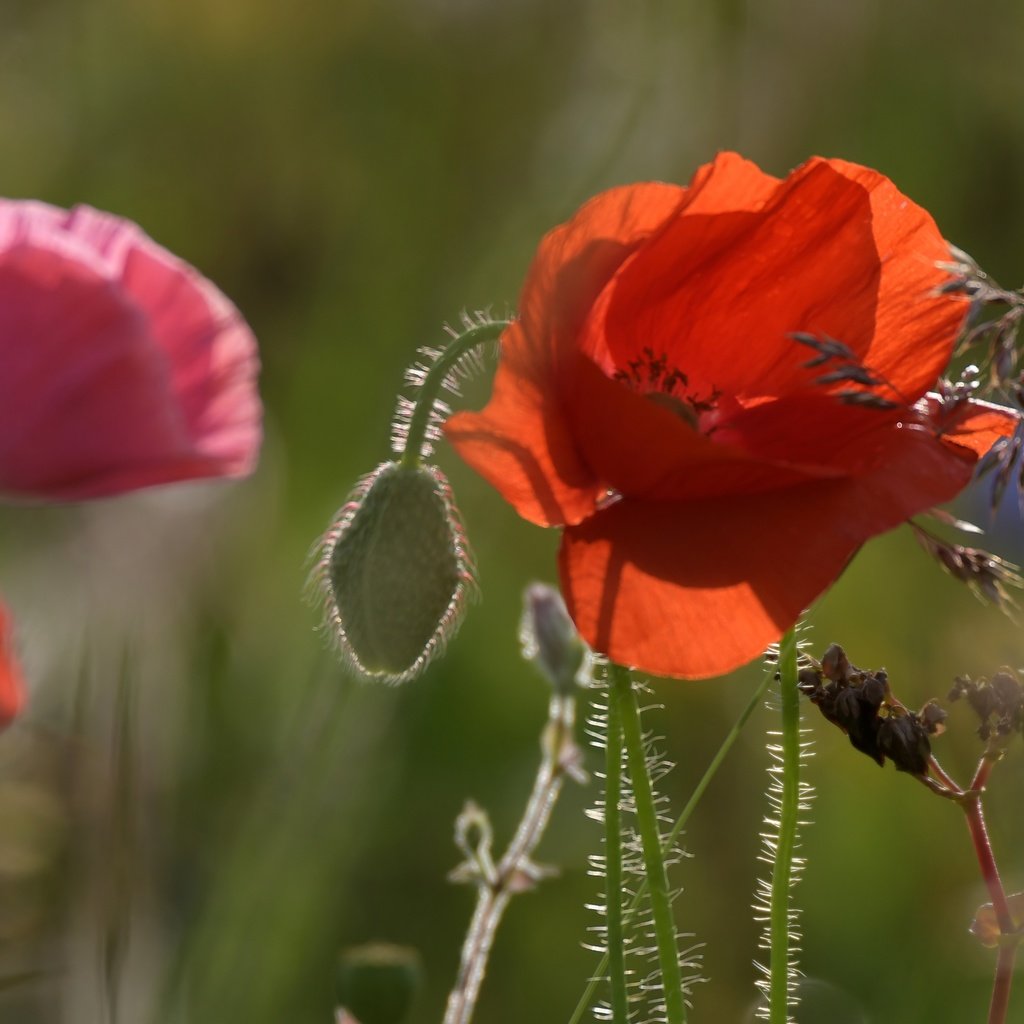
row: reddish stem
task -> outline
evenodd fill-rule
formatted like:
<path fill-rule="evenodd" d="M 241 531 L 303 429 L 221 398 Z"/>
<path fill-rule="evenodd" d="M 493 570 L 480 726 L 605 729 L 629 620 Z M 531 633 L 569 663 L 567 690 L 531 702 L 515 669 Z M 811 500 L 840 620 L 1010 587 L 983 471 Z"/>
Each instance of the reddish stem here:
<path fill-rule="evenodd" d="M 993 755 L 987 754 L 982 756 L 970 787 L 973 790 L 982 791 L 986 787 L 989 776 L 994 766 L 1000 758 L 999 755 Z"/>
<path fill-rule="evenodd" d="M 1006 1024 L 1014 965 L 1018 942 L 1005 939 L 1017 931 L 995 860 L 985 823 L 981 797 L 994 764 L 998 758 L 986 755 L 982 757 L 969 789 L 961 801 L 984 880 L 990 895 L 1001 935 L 1005 938 L 999 949 L 987 1024 Z"/>
<path fill-rule="evenodd" d="M 942 767 L 933 754 L 929 759 L 929 766 L 933 775 L 937 778 L 942 785 L 949 791 L 950 795 L 960 796 L 963 792 L 955 781 Z"/>
<path fill-rule="evenodd" d="M 983 757 L 970 787 L 961 801 L 981 871 L 992 902 L 1001 933 L 1006 936 L 1015 932 L 1016 928 L 994 857 L 984 818 L 981 796 L 993 763 L 990 758 Z"/>
<path fill-rule="evenodd" d="M 1016 943 L 1008 943 L 1000 946 L 988 1018 L 988 1024 L 1006 1024 L 1014 964 L 1017 947 Z"/>
<path fill-rule="evenodd" d="M 931 772 L 939 782 L 939 787 L 930 779 L 925 779 L 938 794 L 955 799 L 963 809 L 983 878 L 987 887 L 1002 937 L 1016 936 L 1017 930 L 995 860 L 985 822 L 981 798 L 992 770 L 1000 755 L 988 752 L 981 758 L 969 788 L 965 791 L 945 772 L 933 756 L 928 761 Z M 989 1010 L 988 1024 L 1006 1024 L 1014 965 L 1018 941 L 1005 938 L 1000 945 Z"/>

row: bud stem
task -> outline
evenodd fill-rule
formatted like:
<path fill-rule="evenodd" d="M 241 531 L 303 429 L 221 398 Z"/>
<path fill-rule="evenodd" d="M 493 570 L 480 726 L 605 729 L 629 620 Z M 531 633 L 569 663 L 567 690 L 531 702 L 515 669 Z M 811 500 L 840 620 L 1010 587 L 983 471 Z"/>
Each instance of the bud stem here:
<path fill-rule="evenodd" d="M 405 444 L 400 461 L 401 465 L 408 468 L 417 468 L 422 462 L 421 452 L 437 399 L 446 379 L 453 369 L 466 354 L 481 345 L 496 340 L 512 322 L 508 320 L 495 320 L 473 326 L 452 338 L 428 369 L 417 391 L 414 410 L 410 419 Z"/>

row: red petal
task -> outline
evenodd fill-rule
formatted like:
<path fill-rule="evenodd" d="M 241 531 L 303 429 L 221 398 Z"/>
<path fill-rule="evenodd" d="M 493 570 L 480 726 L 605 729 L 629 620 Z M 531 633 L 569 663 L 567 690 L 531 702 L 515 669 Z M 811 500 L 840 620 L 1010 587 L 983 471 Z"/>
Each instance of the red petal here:
<path fill-rule="evenodd" d="M 677 503 L 624 499 L 565 532 L 560 555 L 562 586 L 571 615 L 586 641 L 616 661 L 659 675 L 694 678 L 723 674 L 753 659 L 797 620 L 803 610 L 834 581 L 863 541 L 894 527 L 916 512 L 954 497 L 968 482 L 975 461 L 922 430 L 902 429 L 895 434 L 886 463 L 861 479 L 824 480 L 758 496 L 756 501 L 727 497 Z"/>
<path fill-rule="evenodd" d="M 813 160 L 781 183 L 746 164 L 740 174 L 734 161 L 720 161 L 704 171 L 701 193 L 619 271 L 597 303 L 585 331 L 584 350 L 621 367 L 649 346 L 689 376 L 691 383 L 740 396 L 781 395 L 806 385 L 822 371 L 802 369 L 809 353 L 788 336 L 797 331 L 826 334 L 841 340 L 913 402 L 935 379 L 946 365 L 965 308 L 961 302 L 934 292 L 947 276 L 934 265 L 949 253 L 929 214 L 900 194 L 881 174 L 839 161 Z"/>
<path fill-rule="evenodd" d="M 905 408 L 883 409 L 847 403 L 822 389 L 765 401 L 741 410 L 723 422 L 715 432 L 715 440 L 736 445 L 754 457 L 772 464 L 798 467 L 821 476 L 861 475 L 888 458 L 893 432 L 902 428 L 902 422 L 913 418 Z"/>
<path fill-rule="evenodd" d="M 863 475 L 887 461 L 894 436 L 914 419 L 905 409 L 886 410 L 848 404 L 823 391 L 807 392 L 742 408 L 714 426 L 711 436 L 699 433 L 679 415 L 607 377 L 582 355 L 566 392 L 581 453 L 598 478 L 623 495 L 659 501 L 677 501 L 734 494 L 756 494 L 809 480 Z M 1007 429 L 1006 417 L 996 416 L 1000 429 Z M 946 429 L 949 436 L 961 428 L 950 422 Z"/>
<path fill-rule="evenodd" d="M 751 454 L 742 447 L 699 433 L 682 418 L 620 383 L 607 378 L 588 358 L 580 356 L 570 385 L 564 386 L 579 447 L 584 459 L 604 485 L 624 495 L 657 500 L 672 500 L 738 493 L 752 493 L 774 489 L 812 477 L 839 475 L 827 465 L 822 471 L 784 468 Z"/>
<path fill-rule="evenodd" d="M 943 437 L 949 442 L 973 452 L 978 457 L 985 455 L 995 442 L 1001 438 L 1012 436 L 1021 421 L 1021 415 L 1008 408 L 981 401 L 971 401 L 955 407 L 951 414 L 941 412 L 936 396 L 930 395 L 918 406 L 926 411 L 932 422 L 941 427 Z"/>
<path fill-rule="evenodd" d="M 456 414 L 445 424 L 445 433 L 462 457 L 501 492 L 523 517 L 544 526 L 576 522 L 592 511 L 604 488 L 580 458 L 558 388 L 563 360 L 574 353 L 579 326 L 603 286 L 626 257 L 670 216 L 684 198 L 684 190 L 674 185 L 644 184 L 610 190 L 591 200 L 570 220 L 544 237 L 531 267 L 521 298 L 521 319 L 502 335 L 501 360 L 490 401 L 482 412 Z"/>

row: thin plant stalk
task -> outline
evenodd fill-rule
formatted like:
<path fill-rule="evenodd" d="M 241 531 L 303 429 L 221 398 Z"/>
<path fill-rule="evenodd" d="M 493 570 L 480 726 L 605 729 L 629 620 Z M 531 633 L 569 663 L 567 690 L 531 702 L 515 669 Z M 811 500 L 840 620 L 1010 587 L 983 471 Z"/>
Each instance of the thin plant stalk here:
<path fill-rule="evenodd" d="M 761 681 L 725 737 L 669 833 L 662 842 L 663 853 L 667 855 L 682 832 L 718 770 L 755 710 L 760 705 L 766 691 L 774 676 L 774 666 L 764 673 Z M 580 1024 L 595 995 L 600 980 L 609 971 L 610 953 L 606 951 L 599 963 L 593 977 L 586 986 L 567 1024 Z M 627 919 L 636 911 L 648 890 L 648 883 L 644 878 L 624 910 Z"/>
<path fill-rule="evenodd" d="M 609 700 L 617 705 L 622 723 L 623 736 L 633 793 L 637 827 L 640 836 L 649 891 L 658 958 L 664 995 L 666 1024 L 685 1024 L 686 1009 L 679 958 L 677 933 L 673 916 L 665 859 L 644 746 L 639 707 L 629 670 L 611 663 L 609 667 Z"/>
<path fill-rule="evenodd" d="M 964 790 L 942 769 L 934 755 L 929 760 L 929 768 L 941 781 L 947 792 L 961 807 L 964 813 L 983 880 L 986 886 L 1002 939 L 999 948 L 987 1021 L 991 1024 L 1006 1024 L 1016 956 L 1021 940 L 1000 875 L 985 822 L 982 796 L 990 774 L 1000 755 L 988 750 L 982 757 L 968 790 Z"/>
<path fill-rule="evenodd" d="M 961 801 L 983 878 L 989 893 L 1001 934 L 1007 939 L 1000 945 L 990 1001 L 988 1024 L 1006 1024 L 1016 954 L 1020 937 L 1011 938 L 1017 931 L 994 855 L 985 822 L 981 795 L 996 758 L 983 755 L 969 790 Z"/>
<path fill-rule="evenodd" d="M 768 993 L 769 1024 L 788 1024 L 790 1005 L 790 893 L 793 877 L 800 794 L 800 721 L 799 692 L 797 688 L 797 646 L 795 630 L 790 628 L 780 643 L 778 666 L 781 700 L 781 791 L 778 810 L 779 822 L 771 885 L 770 916 L 770 947 Z"/>
<path fill-rule="evenodd" d="M 133 848 L 136 753 L 135 736 L 136 697 L 132 675 L 133 659 L 130 651 L 124 651 L 114 707 L 112 771 L 113 782 L 108 841 L 104 864 L 106 877 L 101 957 L 108 1024 L 117 1024 L 124 967 L 130 936 L 132 878 L 131 871 Z"/>
<path fill-rule="evenodd" d="M 622 821 L 621 800 L 623 743 L 622 722 L 618 702 L 612 699 L 609 691 L 607 719 L 604 822 L 605 830 L 605 871 L 606 957 L 598 972 L 598 977 L 607 971 L 610 989 L 611 1024 L 627 1024 L 629 1017 L 628 1008 L 623 911 L 620 895 L 623 889 L 623 869 L 621 839 Z"/>
<path fill-rule="evenodd" d="M 985 822 L 980 793 L 973 790 L 965 794 L 961 803 L 966 817 L 982 876 L 993 905 L 993 909 L 1001 931 L 1005 935 L 1011 934 L 1016 929 L 992 849 Z"/>
<path fill-rule="evenodd" d="M 545 874 L 531 859 L 544 833 L 567 774 L 579 774 L 573 731 L 575 716 L 575 697 L 555 694 L 551 699 L 542 744 L 544 753 L 524 815 L 505 853 L 496 865 L 492 859 L 490 827 L 483 813 L 475 808 L 463 814 L 472 818 L 480 837 L 474 846 L 464 845 L 467 856 L 466 868 L 477 886 L 477 903 L 462 950 L 458 975 L 448 1000 L 443 1024 L 469 1024 L 475 1008 L 495 934 L 512 896 L 529 888 Z M 455 877 L 460 880 L 461 872 L 457 869 Z"/>
<path fill-rule="evenodd" d="M 989 1009 L 988 1024 L 1005 1024 L 1008 1018 L 1009 1000 L 1012 982 L 1017 947 L 1016 943 L 1008 944 L 1000 946 Z"/>

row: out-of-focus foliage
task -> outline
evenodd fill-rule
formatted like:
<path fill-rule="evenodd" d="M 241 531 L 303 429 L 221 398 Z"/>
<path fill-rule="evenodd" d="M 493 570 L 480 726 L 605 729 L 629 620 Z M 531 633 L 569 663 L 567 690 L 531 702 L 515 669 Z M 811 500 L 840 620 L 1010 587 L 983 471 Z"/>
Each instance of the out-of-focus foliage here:
<path fill-rule="evenodd" d="M 34 689 L 30 715 L 0 743 L 0 976 L 31 972 L 34 979 L 0 993 L 0 1017 L 22 1024 L 105 1022 L 112 999 L 125 1022 L 309 1024 L 331 1021 L 338 949 L 381 939 L 420 949 L 426 981 L 411 1020 L 439 1020 L 470 909 L 468 894 L 443 880 L 457 859 L 450 825 L 467 796 L 489 808 L 499 836 L 513 824 L 530 785 L 547 694 L 516 650 L 520 590 L 532 578 L 554 578 L 554 536 L 526 525 L 442 450 L 477 555 L 484 598 L 445 657 L 402 690 L 354 685 L 334 661 L 301 598 L 309 546 L 358 477 L 388 455 L 388 422 L 404 364 L 464 307 L 511 307 L 536 238 L 600 187 L 646 177 L 683 181 L 718 149 L 734 147 L 779 175 L 814 152 L 875 165 L 933 213 L 946 234 L 1007 285 L 1024 273 L 1024 79 L 1019 72 L 1024 10 L 1017 0 L 993 0 L 981 15 L 944 2 L 822 3 L 812 0 L 616 3 L 530 0 L 299 0 L 9 0 L 0 9 L 0 193 L 86 203 L 130 217 L 217 282 L 246 313 L 262 343 L 268 437 L 260 473 L 240 487 L 186 486 L 82 508 L 7 507 L 0 517 L 0 561 Z M 819 751 L 810 773 L 818 792 L 802 891 L 805 966 L 824 1020 L 977 1020 L 986 1002 L 990 961 L 967 931 L 982 894 L 959 816 L 907 778 L 879 770 L 813 721 Z M 945 692 L 954 676 L 1021 664 L 1019 631 L 936 570 L 904 530 L 870 545 L 813 614 L 814 646 L 840 641 L 860 664 L 884 665 L 908 705 Z M 741 1021 L 751 1004 L 757 927 L 750 921 L 768 714 L 754 720 L 690 823 L 677 913 L 708 947 L 694 1020 Z M 581 813 L 593 794 L 569 792 L 540 851 L 563 875 L 514 903 L 497 942 L 479 1013 L 488 1024 L 566 1019 L 595 960 L 579 948 L 594 887 L 584 868 L 598 831 Z M 753 668 L 724 681 L 654 685 L 676 770 L 664 783 L 679 809 L 754 683 Z M 1023 754 L 1015 749 L 995 774 L 989 799 L 993 841 L 1012 887 L 1024 878 Z M 952 718 L 947 768 L 967 771 L 970 727 Z M 1015 518 L 993 541 L 1011 559 L 1023 553 Z"/>

